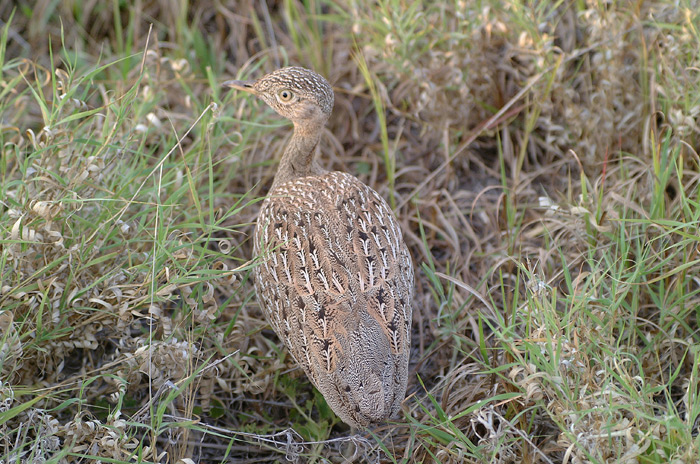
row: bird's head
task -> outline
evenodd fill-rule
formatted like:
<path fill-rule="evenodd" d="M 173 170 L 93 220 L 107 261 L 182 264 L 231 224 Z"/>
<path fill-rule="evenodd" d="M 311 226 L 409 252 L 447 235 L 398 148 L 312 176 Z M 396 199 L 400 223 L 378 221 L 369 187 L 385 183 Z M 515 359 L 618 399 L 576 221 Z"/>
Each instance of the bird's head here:
<path fill-rule="evenodd" d="M 233 80 L 224 82 L 225 86 L 250 93 L 260 98 L 282 116 L 291 120 L 297 126 L 324 124 L 330 115 L 334 104 L 334 94 L 332 88 L 325 78 L 313 71 L 300 67 L 285 67 L 265 75 L 256 80 L 248 81 Z"/>

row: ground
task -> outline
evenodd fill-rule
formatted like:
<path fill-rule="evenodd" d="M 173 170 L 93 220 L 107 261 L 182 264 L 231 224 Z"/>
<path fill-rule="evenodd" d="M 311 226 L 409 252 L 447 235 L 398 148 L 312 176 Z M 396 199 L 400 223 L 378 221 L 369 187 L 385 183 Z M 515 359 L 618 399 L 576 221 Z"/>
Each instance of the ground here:
<path fill-rule="evenodd" d="M 700 3 L 691 0 L 530 2 L 507 0 L 433 2 L 390 0 L 252 2 L 155 0 L 96 2 L 40 0 L 0 4 L 0 340 L 0 461 L 5 462 L 340 462 L 354 451 L 356 462 L 688 463 L 699 462 L 700 180 Z M 407 398 L 399 418 L 368 431 L 353 431 L 337 419 L 294 363 L 260 313 L 250 280 L 253 225 L 292 127 L 254 98 L 222 88 L 224 79 L 253 78 L 287 64 L 314 68 L 333 84 L 337 101 L 319 150 L 322 165 L 356 175 L 392 204 L 416 267 L 411 360 Z"/>

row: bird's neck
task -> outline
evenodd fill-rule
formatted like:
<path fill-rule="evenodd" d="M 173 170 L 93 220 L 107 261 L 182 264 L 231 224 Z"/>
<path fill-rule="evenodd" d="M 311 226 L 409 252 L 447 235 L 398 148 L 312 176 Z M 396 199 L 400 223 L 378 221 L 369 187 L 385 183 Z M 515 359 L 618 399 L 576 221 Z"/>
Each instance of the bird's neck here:
<path fill-rule="evenodd" d="M 271 190 L 288 181 L 303 177 L 322 174 L 326 172 L 320 166 L 315 159 L 316 148 L 320 139 L 321 133 L 323 128 L 323 124 L 312 127 L 308 126 L 302 126 L 295 124 L 293 135 L 286 148 L 280 162 Z"/>

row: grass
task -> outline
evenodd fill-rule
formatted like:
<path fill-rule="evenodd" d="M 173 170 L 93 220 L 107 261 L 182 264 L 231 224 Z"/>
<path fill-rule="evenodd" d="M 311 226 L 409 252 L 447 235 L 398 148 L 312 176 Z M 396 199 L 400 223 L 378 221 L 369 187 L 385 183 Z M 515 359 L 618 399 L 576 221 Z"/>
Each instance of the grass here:
<path fill-rule="evenodd" d="M 366 462 L 636 462 L 645 464 L 700 461 L 699 415 L 700 225 L 700 158 L 698 154 L 700 20 L 693 2 L 475 2 L 354 1 L 347 7 L 333 0 L 254 2 L 233 9 L 221 4 L 149 2 L 132 9 L 117 1 L 100 4 L 40 1 L 34 5 L 0 6 L 0 341 L 0 457 L 3 461 L 102 462 L 342 461 L 349 453 Z M 410 379 L 403 414 L 396 422 L 353 435 L 302 375 L 259 313 L 248 274 L 254 263 L 249 235 L 291 127 L 254 99 L 221 91 L 223 79 L 254 77 L 288 63 L 321 70 L 336 88 L 336 108 L 320 147 L 324 166 L 354 173 L 393 203 L 417 271 Z"/>

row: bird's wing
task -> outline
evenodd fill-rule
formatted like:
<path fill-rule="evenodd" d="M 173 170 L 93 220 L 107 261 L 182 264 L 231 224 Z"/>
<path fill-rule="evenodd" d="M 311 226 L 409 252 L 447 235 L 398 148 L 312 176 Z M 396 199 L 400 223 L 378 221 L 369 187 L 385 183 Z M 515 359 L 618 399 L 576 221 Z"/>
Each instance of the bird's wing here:
<path fill-rule="evenodd" d="M 324 385 L 332 384 L 338 395 L 363 395 L 352 390 L 363 387 L 362 376 L 377 375 L 385 393 L 396 390 L 395 383 L 403 383 L 402 395 L 405 390 L 410 334 L 413 274 L 411 261 L 399 227 L 388 205 L 376 192 L 348 174 L 333 172 L 322 176 L 297 179 L 277 187 L 263 205 L 256 230 L 256 254 L 262 255 L 262 262 L 256 269 L 256 288 L 266 316 L 293 356 L 328 400 Z"/>

